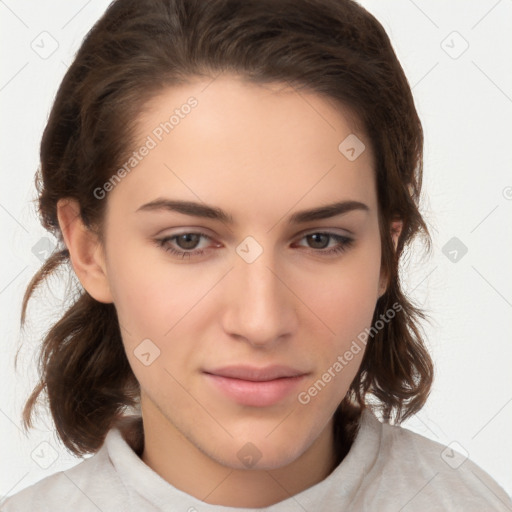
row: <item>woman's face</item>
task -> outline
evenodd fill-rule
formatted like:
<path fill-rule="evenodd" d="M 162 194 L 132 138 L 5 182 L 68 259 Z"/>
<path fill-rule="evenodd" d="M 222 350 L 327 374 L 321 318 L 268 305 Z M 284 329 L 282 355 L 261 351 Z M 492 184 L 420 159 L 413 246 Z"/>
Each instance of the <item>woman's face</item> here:
<path fill-rule="evenodd" d="M 365 348 L 361 342 L 353 343 L 371 322 L 377 299 L 383 291 L 380 273 L 381 253 L 373 157 L 367 140 L 332 103 L 316 95 L 278 86 L 251 85 L 234 76 L 222 76 L 214 80 L 173 87 L 152 100 L 137 126 L 141 141 L 116 186 L 107 185 L 105 261 L 109 289 L 117 311 L 127 356 L 142 389 L 141 400 L 145 424 L 156 423 L 162 434 L 173 431 L 214 460 L 230 467 L 277 468 L 293 461 L 322 439 L 329 439 L 332 417 L 358 370 Z"/>

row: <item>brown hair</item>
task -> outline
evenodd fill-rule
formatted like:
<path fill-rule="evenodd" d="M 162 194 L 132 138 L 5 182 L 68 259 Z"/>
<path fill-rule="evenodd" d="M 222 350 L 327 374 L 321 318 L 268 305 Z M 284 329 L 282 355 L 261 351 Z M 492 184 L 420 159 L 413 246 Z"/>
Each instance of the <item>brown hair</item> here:
<path fill-rule="evenodd" d="M 431 244 L 428 229 L 418 209 L 422 176 L 423 133 L 408 82 L 382 25 L 368 12 L 352 0 L 115 0 L 87 35 L 59 88 L 41 143 L 41 165 L 36 177 L 41 223 L 59 239 L 59 246 L 32 279 L 23 298 L 21 325 L 25 323 L 26 306 L 35 289 L 62 265 L 69 265 L 69 253 L 64 244 L 57 219 L 57 200 L 67 197 L 77 199 L 83 223 L 100 234 L 106 202 L 94 196 L 93 190 L 106 182 L 134 148 L 137 121 L 147 101 L 166 88 L 199 77 L 212 77 L 228 70 L 253 83 L 282 83 L 323 96 L 349 108 L 357 117 L 370 141 L 375 155 L 383 270 L 389 278 L 389 288 L 376 304 L 374 323 L 398 303 L 394 318 L 369 337 L 359 372 L 335 414 L 335 435 L 338 460 L 344 455 L 353 438 L 362 409 L 372 400 L 385 419 L 399 422 L 418 411 L 426 401 L 433 378 L 433 365 L 421 337 L 419 320 L 427 317 L 400 291 L 399 258 L 416 235 L 421 234 L 429 251 Z M 78 283 L 76 300 L 45 336 L 39 356 L 40 380 L 22 410 L 24 429 L 31 427 L 33 408 L 44 390 L 60 438 L 68 449 L 77 455 L 98 451 L 109 428 L 124 421 L 127 408 L 137 406 L 140 388 L 125 356 L 115 305 L 96 302 Z M 395 251 L 390 233 L 390 223 L 399 218 L 404 223 Z"/>

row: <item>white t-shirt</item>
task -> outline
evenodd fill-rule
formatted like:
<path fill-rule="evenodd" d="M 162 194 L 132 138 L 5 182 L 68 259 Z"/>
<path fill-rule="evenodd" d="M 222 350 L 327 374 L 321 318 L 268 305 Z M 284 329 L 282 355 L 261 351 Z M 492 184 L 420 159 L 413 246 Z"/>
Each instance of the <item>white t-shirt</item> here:
<path fill-rule="evenodd" d="M 448 448 L 404 428 L 381 423 L 371 412 L 365 410 L 362 415 L 359 431 L 346 457 L 324 480 L 293 496 L 269 507 L 256 509 L 241 509 L 248 511 L 288 512 L 351 511 L 406 512 L 417 511 L 512 511 L 512 500 L 494 480 L 474 463 Z M 99 451 L 70 469 L 51 475 L 8 498 L 0 507 L 1 512 L 61 512 L 129 512 L 234 512 L 237 508 L 208 504 L 174 487 L 162 478 L 141 460 L 124 438 L 120 430 L 116 428 L 109 431 Z"/>

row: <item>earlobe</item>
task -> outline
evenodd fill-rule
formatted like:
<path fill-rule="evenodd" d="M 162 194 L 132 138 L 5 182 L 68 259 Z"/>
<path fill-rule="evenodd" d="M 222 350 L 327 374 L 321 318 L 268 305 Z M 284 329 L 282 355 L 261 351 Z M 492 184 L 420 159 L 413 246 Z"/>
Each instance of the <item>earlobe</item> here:
<path fill-rule="evenodd" d="M 396 251 L 398 245 L 398 241 L 403 228 L 403 224 L 402 220 L 396 220 L 391 222 L 390 230 L 392 241 L 395 251 Z M 388 280 L 389 280 L 388 276 L 386 275 L 384 271 L 381 271 L 381 276 L 379 282 L 378 298 L 382 297 L 386 291 L 389 284 Z"/>
<path fill-rule="evenodd" d="M 388 285 L 388 279 L 384 272 L 382 270 L 379 282 L 378 296 L 377 299 L 379 299 L 383 296 L 387 289 Z"/>
<path fill-rule="evenodd" d="M 391 223 L 391 235 L 393 243 L 395 250 L 397 249 L 398 242 L 401 232 L 402 232 L 403 224 L 402 220 L 396 220 Z"/>
<path fill-rule="evenodd" d="M 59 224 L 65 244 L 69 251 L 71 263 L 76 274 L 82 285 L 93 298 L 102 303 L 111 303 L 113 300 L 108 282 L 103 248 L 96 234 L 84 224 L 80 215 L 80 207 L 77 201 L 73 199 L 67 198 L 58 200 L 57 207 L 57 213 Z"/>

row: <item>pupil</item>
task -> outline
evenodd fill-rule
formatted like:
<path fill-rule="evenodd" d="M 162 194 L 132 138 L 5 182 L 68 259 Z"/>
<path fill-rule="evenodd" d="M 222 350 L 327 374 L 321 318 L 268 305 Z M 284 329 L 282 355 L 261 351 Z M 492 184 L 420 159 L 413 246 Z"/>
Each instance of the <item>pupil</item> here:
<path fill-rule="evenodd" d="M 321 234 L 316 234 L 308 235 L 309 242 L 313 241 L 313 247 L 316 248 L 322 249 L 328 246 L 328 235 L 319 233 Z M 315 247 L 315 243 L 319 242 L 319 237 L 324 237 L 324 240 L 325 244 L 320 242 L 320 246 L 316 245 Z"/>
<path fill-rule="evenodd" d="M 177 240 L 178 241 L 178 245 L 183 249 L 194 249 L 198 242 L 199 235 L 190 233 L 188 234 L 184 234 L 179 236 Z"/>

